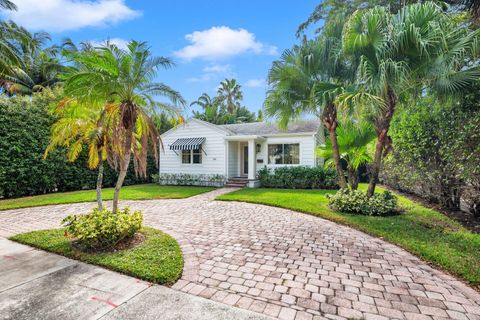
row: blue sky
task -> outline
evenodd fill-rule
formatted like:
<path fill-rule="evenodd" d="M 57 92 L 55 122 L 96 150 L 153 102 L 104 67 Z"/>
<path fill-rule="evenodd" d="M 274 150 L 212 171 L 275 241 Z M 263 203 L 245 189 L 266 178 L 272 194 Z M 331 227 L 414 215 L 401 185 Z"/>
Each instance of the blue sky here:
<path fill-rule="evenodd" d="M 243 87 L 244 95 L 244 104 L 250 109 L 255 111 L 261 108 L 265 97 L 265 79 L 273 60 L 278 59 L 282 51 L 296 43 L 295 33 L 297 26 L 307 18 L 319 0 L 303 0 L 299 1 L 279 0 L 246 0 L 242 1 L 220 0 L 199 1 L 195 0 L 157 1 L 138 0 L 134 1 L 112 0 L 80 1 L 66 0 L 12 0 L 18 5 L 19 11 L 5 16 L 32 30 L 44 30 L 50 32 L 56 42 L 67 36 L 76 41 L 101 41 L 108 38 L 113 39 L 120 44 L 131 39 L 148 42 L 154 54 L 172 57 L 178 66 L 172 70 L 162 71 L 159 75 L 159 80 L 180 91 L 190 103 L 204 92 L 214 95 L 219 82 L 227 77 L 235 77 Z"/>

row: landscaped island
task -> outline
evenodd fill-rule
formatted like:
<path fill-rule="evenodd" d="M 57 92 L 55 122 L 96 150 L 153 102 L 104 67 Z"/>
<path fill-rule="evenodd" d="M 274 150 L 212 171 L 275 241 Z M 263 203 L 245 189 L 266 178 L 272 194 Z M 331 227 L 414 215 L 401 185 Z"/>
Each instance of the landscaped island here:
<path fill-rule="evenodd" d="M 65 229 L 59 229 L 35 231 L 16 235 L 9 239 L 15 241 L 61 255 L 88 263 L 101 266 L 148 281 L 168 285 L 173 284 L 181 276 L 183 265 L 183 261 L 181 249 L 175 239 L 159 230 L 147 227 L 143 227 L 139 232 L 145 237 L 144 241 L 136 246 L 124 250 L 105 252 L 90 253 L 76 249 L 65 235 Z"/>

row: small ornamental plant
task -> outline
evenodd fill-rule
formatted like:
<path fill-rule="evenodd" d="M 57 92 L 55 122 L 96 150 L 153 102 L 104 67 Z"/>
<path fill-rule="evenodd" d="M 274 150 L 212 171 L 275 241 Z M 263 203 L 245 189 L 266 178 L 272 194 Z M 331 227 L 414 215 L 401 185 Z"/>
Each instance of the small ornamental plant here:
<path fill-rule="evenodd" d="M 113 248 L 121 242 L 132 238 L 141 227 L 143 219 L 143 215 L 141 211 L 136 211 L 131 213 L 129 207 L 123 209 L 115 213 L 106 209 L 100 210 L 96 207 L 91 213 L 78 215 L 71 215 L 62 220 L 62 223 L 65 227 L 65 236 L 75 238 L 75 243 L 79 248 L 87 250 L 108 250 Z"/>
<path fill-rule="evenodd" d="M 398 212 L 397 211 L 398 198 L 392 193 L 388 191 L 384 191 L 383 193 L 375 193 L 372 197 L 368 197 L 366 193 L 359 190 L 341 189 L 334 195 L 326 195 L 329 199 L 329 207 L 338 212 L 350 213 L 374 216 L 382 216 Z"/>

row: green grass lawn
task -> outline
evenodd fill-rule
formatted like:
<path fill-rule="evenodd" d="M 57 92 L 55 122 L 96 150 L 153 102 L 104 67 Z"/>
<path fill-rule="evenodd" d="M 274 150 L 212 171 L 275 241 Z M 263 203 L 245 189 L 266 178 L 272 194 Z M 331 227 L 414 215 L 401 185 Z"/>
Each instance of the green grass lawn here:
<path fill-rule="evenodd" d="M 480 234 L 475 234 L 463 228 L 460 224 L 437 211 L 427 208 L 404 197 L 399 196 L 399 204 L 406 211 L 398 216 L 380 217 L 345 214 L 332 211 L 328 206 L 328 200 L 325 195 L 336 191 L 328 190 L 301 190 L 267 189 L 244 189 L 219 196 L 218 200 L 251 202 L 286 208 L 310 214 L 350 226 L 398 245 L 437 266 L 468 281 L 473 286 L 480 287 Z M 366 188 L 363 184 L 360 188 Z"/>
<path fill-rule="evenodd" d="M 175 239 L 159 230 L 151 228 L 145 227 L 140 230 L 146 237 L 143 243 L 133 248 L 125 250 L 109 253 L 86 253 L 78 250 L 72 247 L 69 240 L 64 237 L 64 229 L 57 229 L 36 231 L 16 235 L 10 238 L 12 240 L 81 261 L 100 266 L 148 281 L 167 285 L 171 285 L 181 276 L 183 267 L 183 261 L 181 249 Z"/>
<path fill-rule="evenodd" d="M 156 184 L 143 184 L 139 185 L 135 185 L 122 187 L 120 194 L 120 199 L 125 200 L 139 200 L 162 199 L 176 199 L 189 197 L 213 190 L 215 189 L 211 187 L 181 186 L 163 186 Z M 0 210 L 4 210 L 47 205 L 72 203 L 87 202 L 92 202 L 96 201 L 96 190 L 84 190 L 80 191 L 58 193 L 54 193 L 35 196 L 18 198 L 12 199 L 0 200 Z M 103 200 L 112 200 L 113 196 L 114 188 L 104 188 L 102 191 Z"/>

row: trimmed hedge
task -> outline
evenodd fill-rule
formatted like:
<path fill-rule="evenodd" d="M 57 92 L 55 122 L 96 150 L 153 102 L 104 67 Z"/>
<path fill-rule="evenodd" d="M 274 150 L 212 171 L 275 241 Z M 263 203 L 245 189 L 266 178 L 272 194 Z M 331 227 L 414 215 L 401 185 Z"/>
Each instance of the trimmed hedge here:
<path fill-rule="evenodd" d="M 274 169 L 263 168 L 258 171 L 258 179 L 260 180 L 262 187 L 273 188 L 309 189 L 334 189 L 338 188 L 337 182 L 337 178 L 335 170 L 319 167 L 293 166 L 295 167 L 281 167 Z"/>
<path fill-rule="evenodd" d="M 49 154 L 48 160 L 43 160 L 43 155 L 50 138 L 50 127 L 56 119 L 48 113 L 48 107 L 59 100 L 60 92 L 46 91 L 30 97 L 16 97 L 10 98 L 0 95 L 0 197 L 8 198 L 47 193 L 58 191 L 70 191 L 95 188 L 97 176 L 97 172 L 88 169 L 86 162 L 87 149 L 74 164 L 67 162 L 64 150 L 56 150 Z M 147 168 L 147 179 L 135 177 L 132 164 L 126 179 L 124 185 L 150 182 L 152 174 L 156 173 L 154 162 L 150 159 Z M 114 186 L 118 174 L 106 164 L 104 176 L 104 187 Z"/>

